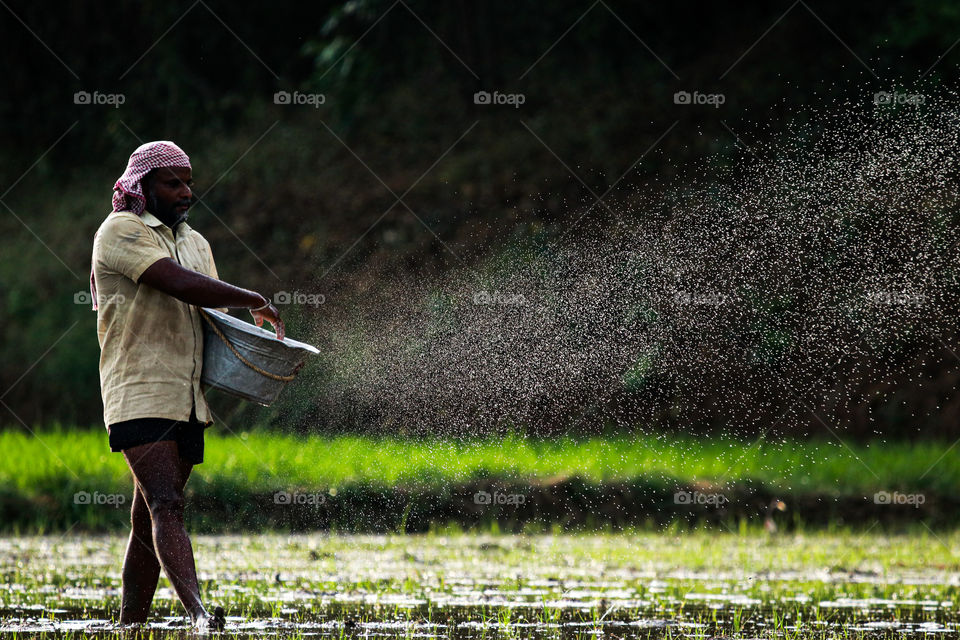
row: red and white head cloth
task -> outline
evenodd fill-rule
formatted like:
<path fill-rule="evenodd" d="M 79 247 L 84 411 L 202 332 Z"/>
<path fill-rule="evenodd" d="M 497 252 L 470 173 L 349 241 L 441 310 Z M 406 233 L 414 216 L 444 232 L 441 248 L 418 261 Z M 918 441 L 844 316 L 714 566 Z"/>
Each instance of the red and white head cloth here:
<path fill-rule="evenodd" d="M 112 199 L 112 211 L 129 211 L 139 216 L 144 211 L 146 201 L 141 182 L 148 172 L 154 169 L 165 167 L 191 168 L 189 157 L 175 143 L 168 141 L 155 141 L 141 145 L 130 156 L 126 170 L 116 182 Z M 93 311 L 98 309 L 97 295 L 93 269 L 91 264 L 90 286 Z"/>
<path fill-rule="evenodd" d="M 128 211 L 140 215 L 144 209 L 145 199 L 141 184 L 143 177 L 153 169 L 164 167 L 191 167 L 188 156 L 175 144 L 169 141 L 155 141 L 140 146 L 131 155 L 125 172 L 115 183 L 112 202 L 114 211 Z"/>

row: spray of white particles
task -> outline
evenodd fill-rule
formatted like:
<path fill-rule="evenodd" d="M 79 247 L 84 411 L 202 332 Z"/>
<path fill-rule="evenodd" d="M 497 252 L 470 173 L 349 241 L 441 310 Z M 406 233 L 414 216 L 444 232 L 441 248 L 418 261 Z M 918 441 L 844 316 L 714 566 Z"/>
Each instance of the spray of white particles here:
<path fill-rule="evenodd" d="M 475 269 L 461 269 L 441 281 L 394 287 L 388 304 L 361 304 L 352 315 L 317 327 L 328 347 L 315 388 L 328 413 L 367 427 L 413 431 L 471 431 L 515 424 L 548 432 L 661 419 L 716 424 L 784 424 L 844 401 L 864 370 L 894 377 L 903 355 L 943 349 L 937 337 L 957 326 L 958 179 L 960 108 L 954 100 L 930 98 L 920 107 L 841 106 L 773 139 L 725 168 L 711 168 L 712 158 L 692 170 L 663 196 L 630 195 L 628 206 L 608 201 L 620 221 L 597 228 L 588 214 L 575 228 L 560 227 L 551 240 L 532 240 L 509 247 Z"/>

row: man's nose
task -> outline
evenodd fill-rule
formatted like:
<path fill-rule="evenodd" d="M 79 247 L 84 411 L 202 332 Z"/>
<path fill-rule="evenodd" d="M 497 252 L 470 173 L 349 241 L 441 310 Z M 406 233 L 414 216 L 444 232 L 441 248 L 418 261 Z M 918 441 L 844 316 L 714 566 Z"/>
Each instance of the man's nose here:
<path fill-rule="evenodd" d="M 181 187 L 178 195 L 180 199 L 190 199 L 192 196 L 192 191 L 190 187 L 184 183 L 181 183 Z"/>

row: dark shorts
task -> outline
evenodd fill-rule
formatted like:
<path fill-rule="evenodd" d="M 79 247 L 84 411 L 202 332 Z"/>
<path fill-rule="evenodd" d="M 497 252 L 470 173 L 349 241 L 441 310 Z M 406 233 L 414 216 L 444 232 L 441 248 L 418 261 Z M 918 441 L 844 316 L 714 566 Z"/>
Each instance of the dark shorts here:
<path fill-rule="evenodd" d="M 175 441 L 178 446 L 179 456 L 186 461 L 195 464 L 203 463 L 205 425 L 197 420 L 193 411 L 188 422 L 180 422 L 165 418 L 141 418 L 115 423 L 108 427 L 110 449 L 114 452 L 119 452 L 132 447 L 159 441 Z"/>

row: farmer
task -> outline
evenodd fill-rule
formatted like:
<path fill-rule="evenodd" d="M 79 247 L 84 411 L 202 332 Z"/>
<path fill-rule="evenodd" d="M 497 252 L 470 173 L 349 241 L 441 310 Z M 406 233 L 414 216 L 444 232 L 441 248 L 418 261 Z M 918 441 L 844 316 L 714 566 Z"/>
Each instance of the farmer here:
<path fill-rule="evenodd" d="M 200 386 L 203 349 L 202 319 L 196 307 L 249 308 L 258 327 L 267 320 L 282 341 L 285 329 L 276 308 L 261 294 L 219 281 L 209 243 L 186 223 L 188 209 L 193 202 L 191 166 L 187 155 L 173 142 L 159 141 L 141 145 L 130 157 L 126 170 L 114 185 L 113 209 L 95 234 L 91 270 L 91 291 L 101 353 L 99 366 L 104 413 L 111 451 L 122 452 L 133 475 L 132 528 L 122 569 L 121 624 L 145 623 L 162 568 L 197 630 L 222 630 L 225 620 L 221 606 L 211 616 L 202 603 L 191 544 L 184 526 L 184 488 L 193 466 L 203 461 L 204 430 L 213 420 Z"/>

